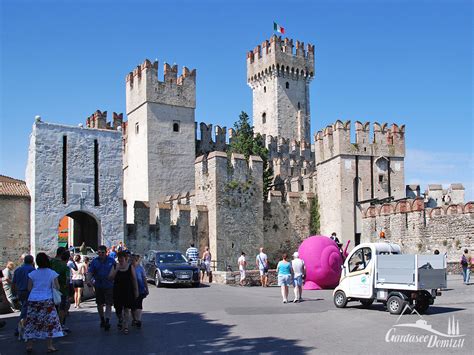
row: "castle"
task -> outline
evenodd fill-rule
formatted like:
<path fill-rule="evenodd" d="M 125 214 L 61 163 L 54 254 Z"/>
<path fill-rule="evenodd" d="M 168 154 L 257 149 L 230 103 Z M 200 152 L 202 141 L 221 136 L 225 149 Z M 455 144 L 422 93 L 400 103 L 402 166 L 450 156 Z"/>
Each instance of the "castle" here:
<path fill-rule="evenodd" d="M 419 186 L 405 186 L 404 173 L 405 143 L 405 126 L 363 122 L 337 121 L 316 133 L 311 141 L 309 89 L 311 81 L 315 78 L 315 46 L 273 36 L 247 53 L 247 82 L 253 93 L 253 131 L 261 134 L 268 150 L 268 162 L 274 173 L 272 190 L 263 198 L 263 163 L 261 157 L 226 153 L 236 131 L 195 121 L 197 71 L 184 67 L 179 76 L 177 67 L 165 63 L 161 81 L 157 62 L 146 60 L 127 75 L 125 80 L 127 121 L 119 114 L 113 113 L 112 122 L 107 122 L 107 112 L 97 111 L 86 120 L 86 127 L 71 127 L 35 121 L 31 137 L 26 181 L 31 196 L 29 249 L 52 251 L 57 245 L 57 226 L 64 216 L 68 217 L 71 235 L 70 244 L 111 245 L 123 240 L 135 251 L 142 254 L 151 249 L 176 249 L 184 251 L 192 241 L 201 249 L 209 245 L 215 269 L 222 270 L 235 266 L 241 250 L 252 256 L 263 245 L 274 263 L 283 251 L 292 252 L 310 233 L 310 222 L 319 211 L 321 235 L 336 232 L 343 243 L 350 242 L 351 246 L 377 238 L 380 231 L 386 231 L 387 238 L 402 242 L 407 237 L 407 251 L 457 251 L 462 247 L 472 247 L 473 228 L 473 203 L 464 204 L 464 188 L 456 183 L 446 192 L 433 184 L 422 198 Z"/>

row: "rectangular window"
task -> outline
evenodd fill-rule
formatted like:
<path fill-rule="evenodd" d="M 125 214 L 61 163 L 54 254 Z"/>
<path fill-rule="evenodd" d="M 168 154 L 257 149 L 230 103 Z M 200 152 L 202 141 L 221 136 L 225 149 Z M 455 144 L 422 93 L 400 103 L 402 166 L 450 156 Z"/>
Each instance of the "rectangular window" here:
<path fill-rule="evenodd" d="M 99 162 L 99 148 L 98 141 L 94 139 L 94 202 L 95 206 L 99 206 L 100 205 L 99 200 L 99 170 L 98 166 Z"/>
<path fill-rule="evenodd" d="M 63 204 L 67 204 L 67 136 L 63 136 L 63 140 L 62 153 L 63 154 L 62 159 L 62 196 Z"/>

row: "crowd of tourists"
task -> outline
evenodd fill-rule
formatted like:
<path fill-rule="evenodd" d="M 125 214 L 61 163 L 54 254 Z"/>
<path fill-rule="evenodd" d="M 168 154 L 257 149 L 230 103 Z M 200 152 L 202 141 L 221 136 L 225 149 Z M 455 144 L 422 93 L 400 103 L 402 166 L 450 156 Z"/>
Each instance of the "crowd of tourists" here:
<path fill-rule="evenodd" d="M 289 286 L 293 284 L 294 292 L 294 297 L 293 302 L 296 303 L 303 301 L 302 295 L 304 280 L 306 276 L 306 267 L 304 261 L 299 256 L 299 252 L 294 252 L 292 261 L 288 261 L 288 255 L 284 252 L 276 267 L 278 287 L 280 285 L 283 304 L 284 303 L 288 303 Z M 268 257 L 262 246 L 256 257 L 255 262 L 260 274 L 261 287 L 268 287 L 268 280 L 269 266 Z M 246 281 L 246 267 L 247 263 L 245 254 L 243 251 L 238 261 L 240 276 L 240 285 L 245 287 Z"/>
<path fill-rule="evenodd" d="M 98 247 L 98 256 L 92 260 L 80 254 L 74 255 L 64 247 L 57 248 L 55 257 L 50 257 L 44 253 L 38 253 L 35 258 L 31 255 L 23 254 L 20 260 L 21 265 L 16 270 L 13 262 L 8 262 L 5 269 L 1 271 L 2 283 L 5 295 L 10 307 L 15 311 L 20 311 L 18 325 L 14 335 L 25 341 L 27 352 L 33 352 L 33 340 L 46 339 L 48 353 L 57 351 L 53 343 L 53 338 L 65 336 L 71 331 L 66 325 L 70 307 L 73 302 L 75 310 L 81 308 L 82 294 L 84 287 L 93 287 L 100 319 L 100 327 L 106 331 L 110 329 L 112 305 L 115 309 L 117 320 L 117 328 L 128 335 L 130 325 L 141 329 L 141 322 L 143 299 L 149 294 L 144 270 L 140 263 L 140 256 L 131 254 L 122 243 L 121 245 L 108 249 L 104 246 Z M 0 321 L 0 328 L 6 324 Z"/>
<path fill-rule="evenodd" d="M 86 286 L 94 289 L 95 297 L 101 327 L 105 332 L 111 329 L 112 305 L 115 310 L 118 329 L 128 335 L 131 326 L 142 328 L 142 318 L 143 300 L 149 294 L 145 271 L 140 262 L 140 256 L 130 252 L 124 243 L 120 242 L 116 247 L 99 246 L 96 257 L 92 260 L 85 256 L 86 250 L 84 244 L 80 249 L 81 254 L 74 255 L 71 251 L 63 247 L 57 248 L 56 254 L 53 258 L 41 252 L 36 255 L 36 259 L 31 255 L 23 254 L 20 259 L 20 266 L 15 269 L 15 264 L 9 260 L 4 269 L 0 271 L 0 275 L 5 296 L 12 310 L 20 311 L 18 325 L 15 336 L 25 341 L 27 353 L 33 350 L 33 339 L 47 339 L 47 352 L 57 352 L 52 339 L 66 335 L 71 331 L 65 324 L 73 301 L 75 310 L 81 308 L 81 301 L 83 297 L 83 290 Z M 298 252 L 293 252 L 293 260 L 288 260 L 288 256 L 285 252 L 276 266 L 278 285 L 281 289 L 282 303 L 289 303 L 289 288 L 292 284 L 294 291 L 293 303 L 301 302 L 304 281 L 306 274 L 306 267 Z M 207 246 L 200 259 L 197 248 L 192 243 L 186 252 L 187 259 L 193 264 L 201 266 L 202 274 L 201 282 L 207 276 L 212 283 L 211 254 Z M 268 287 L 269 260 L 262 246 L 255 259 L 255 266 L 259 270 L 261 286 Z M 466 248 L 460 260 L 464 283 L 469 284 L 471 269 L 474 265 L 471 256 Z M 241 286 L 247 285 L 246 271 L 248 264 L 246 255 L 243 251 L 238 259 Z M 0 321 L 0 329 L 6 322 Z"/>

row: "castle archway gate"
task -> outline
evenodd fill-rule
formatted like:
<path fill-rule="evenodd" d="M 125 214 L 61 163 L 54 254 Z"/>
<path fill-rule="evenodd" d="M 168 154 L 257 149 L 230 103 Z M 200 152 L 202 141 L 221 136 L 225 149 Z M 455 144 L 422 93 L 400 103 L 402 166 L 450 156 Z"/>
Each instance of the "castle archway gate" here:
<path fill-rule="evenodd" d="M 68 234 L 67 238 L 69 246 L 81 246 L 83 242 L 87 246 L 97 250 L 100 243 L 99 225 L 96 218 L 92 215 L 83 211 L 74 211 L 67 214 L 62 220 L 67 219 L 67 226 Z"/>

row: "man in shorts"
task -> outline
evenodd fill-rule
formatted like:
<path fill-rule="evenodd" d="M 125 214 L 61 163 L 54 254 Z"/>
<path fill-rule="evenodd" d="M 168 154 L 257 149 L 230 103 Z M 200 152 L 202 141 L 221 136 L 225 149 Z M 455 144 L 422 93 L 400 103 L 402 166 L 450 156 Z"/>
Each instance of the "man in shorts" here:
<path fill-rule="evenodd" d="M 258 267 L 260 274 L 261 283 L 262 287 L 267 287 L 268 277 L 268 258 L 266 254 L 264 252 L 264 248 L 262 247 L 260 248 L 260 252 L 256 257 L 256 266 Z"/>
<path fill-rule="evenodd" d="M 106 246 L 102 245 L 98 249 L 98 257 L 93 260 L 89 266 L 88 270 L 89 278 L 92 282 L 87 282 L 90 287 L 93 282 L 95 290 L 97 307 L 101 322 L 99 326 L 107 332 L 110 328 L 111 308 L 113 303 L 113 281 L 108 278 L 111 269 L 115 267 L 116 263 L 114 259 L 106 255 L 107 250 Z M 104 311 L 104 304 L 105 306 L 105 314 Z"/>
<path fill-rule="evenodd" d="M 238 259 L 238 264 L 240 275 L 240 280 L 239 282 L 240 286 L 244 286 L 246 281 L 245 282 L 246 274 L 246 267 L 247 263 L 246 261 L 245 254 L 242 250 L 241 256 Z"/>
<path fill-rule="evenodd" d="M 302 292 L 303 280 L 306 274 L 306 268 L 303 260 L 299 258 L 299 253 L 294 251 L 293 258 L 291 264 L 293 271 L 294 276 L 293 277 L 293 281 L 294 291 L 295 297 L 293 302 L 296 303 L 302 301 Z"/>

